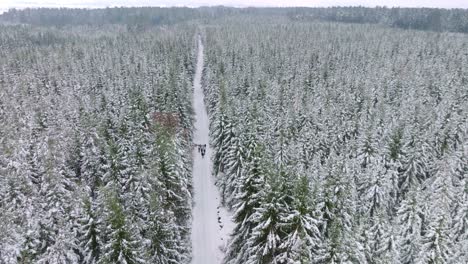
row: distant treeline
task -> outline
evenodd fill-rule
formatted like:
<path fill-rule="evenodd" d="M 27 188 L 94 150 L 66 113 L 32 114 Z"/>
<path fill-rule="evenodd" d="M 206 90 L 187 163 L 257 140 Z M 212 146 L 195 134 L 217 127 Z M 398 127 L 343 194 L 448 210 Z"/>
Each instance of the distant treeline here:
<path fill-rule="evenodd" d="M 459 32 L 468 33 L 468 10 L 464 9 L 445 9 L 423 8 L 391 8 L 379 7 L 375 8 L 357 7 L 334 7 L 330 8 L 297 8 L 289 13 L 291 19 L 333 21 L 351 23 L 359 23 L 382 24 L 397 28 L 425 30 Z"/>
<path fill-rule="evenodd" d="M 33 9 L 29 8 L 21 10 L 12 9 L 0 16 L 0 20 L 16 23 L 50 26 L 77 25 L 93 25 L 116 24 L 141 25 L 160 25 L 177 23 L 198 18 L 200 17 L 200 10 L 189 8 L 169 8 L 149 7 L 139 8 L 114 8 L 96 9 L 46 8 Z"/>
<path fill-rule="evenodd" d="M 468 10 L 464 9 L 405 8 L 393 8 L 379 7 L 375 8 L 359 7 L 302 8 L 234 8 L 219 6 L 215 7 L 192 8 L 182 7 L 165 8 L 155 7 L 118 8 L 93 9 L 47 8 L 33 9 L 29 8 L 21 10 L 12 9 L 0 16 L 0 20 L 16 23 L 51 26 L 121 24 L 146 26 L 153 25 L 168 25 L 196 19 L 207 20 L 236 15 L 260 15 L 286 17 L 293 20 L 302 20 L 307 21 L 311 20 L 353 23 L 361 23 L 380 24 L 397 28 L 468 33 Z"/>

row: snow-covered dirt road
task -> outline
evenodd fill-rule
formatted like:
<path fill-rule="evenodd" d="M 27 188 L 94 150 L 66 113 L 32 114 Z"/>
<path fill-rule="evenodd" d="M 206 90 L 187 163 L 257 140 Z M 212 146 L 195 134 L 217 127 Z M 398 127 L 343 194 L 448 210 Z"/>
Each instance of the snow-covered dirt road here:
<path fill-rule="evenodd" d="M 201 85 L 201 77 L 203 69 L 203 46 L 200 36 L 198 42 L 198 53 L 194 83 L 194 92 L 193 105 L 196 119 L 195 123 L 194 144 L 206 144 L 206 154 L 203 159 L 196 146 L 193 151 L 194 158 L 193 175 L 194 201 L 192 231 L 192 239 L 193 255 L 192 264 L 220 264 L 224 255 L 222 250 L 225 246 L 231 230 L 233 226 L 228 213 L 225 209 L 220 206 L 220 197 L 212 175 L 211 150 L 209 147 L 209 121 L 204 102 L 204 96 Z"/>

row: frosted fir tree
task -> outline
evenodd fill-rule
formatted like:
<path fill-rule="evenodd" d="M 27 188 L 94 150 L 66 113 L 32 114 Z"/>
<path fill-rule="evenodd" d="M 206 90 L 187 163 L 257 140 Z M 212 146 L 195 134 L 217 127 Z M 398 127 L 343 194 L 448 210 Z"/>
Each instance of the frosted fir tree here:
<path fill-rule="evenodd" d="M 0 157 L 0 176 L 0 203 L 0 209 L 2 212 L 0 215 L 0 244 L 0 262 L 9 263 L 16 263 L 21 256 L 23 246 L 22 244 L 26 242 L 28 229 L 24 228 L 29 224 L 34 223 L 35 219 L 31 219 L 30 215 L 32 206 L 31 199 L 28 194 L 31 190 L 29 180 L 19 166 L 22 166 L 13 162 L 7 162 Z"/>
<path fill-rule="evenodd" d="M 47 152 L 43 155 L 46 157 L 45 172 L 41 186 L 35 209 L 38 219 L 38 223 L 33 239 L 37 241 L 32 243 L 37 247 L 33 249 L 36 255 L 34 260 L 47 262 L 50 259 L 55 260 L 62 259 L 76 259 L 76 251 L 78 247 L 72 224 L 73 222 L 73 192 L 76 188 L 75 183 L 69 179 L 73 172 L 66 169 L 64 156 L 56 149 L 60 149 L 61 145 L 63 141 L 51 136 L 48 141 L 48 147 Z"/>
<path fill-rule="evenodd" d="M 144 166 L 139 164 L 139 160 L 145 158 L 139 154 L 138 144 L 133 141 L 137 136 L 137 132 L 135 128 L 128 122 L 126 126 L 127 131 L 120 138 L 117 143 L 119 147 L 117 153 L 119 165 L 118 176 L 119 174 L 118 184 L 120 192 L 119 195 L 122 199 L 125 210 L 131 216 L 137 230 L 141 229 L 147 214 L 147 206 L 150 189 L 148 179 L 148 175 L 145 173 Z"/>
<path fill-rule="evenodd" d="M 398 227 L 398 237 L 397 239 L 400 250 L 400 257 L 399 261 L 403 264 L 415 263 L 421 250 L 421 243 L 422 219 L 424 215 L 421 206 L 421 201 L 418 195 L 418 189 L 413 188 L 409 192 L 406 197 L 402 202 L 397 212 L 396 220 Z"/>
<path fill-rule="evenodd" d="M 363 204 L 364 212 L 368 217 L 372 218 L 379 211 L 388 212 L 391 206 L 391 194 L 394 188 L 392 184 L 392 178 L 397 179 L 397 175 L 385 166 L 385 160 L 379 158 L 372 163 L 367 165 L 368 168 L 366 169 L 359 180 L 361 183 L 360 189 L 361 203 Z"/>
<path fill-rule="evenodd" d="M 191 190 L 192 180 L 192 168 L 191 164 L 192 154 L 190 150 L 192 146 L 182 134 L 183 133 L 178 133 L 174 141 L 175 154 L 176 160 L 175 167 L 177 176 L 180 180 L 181 184 L 180 194 L 182 195 L 185 200 L 182 210 L 185 210 L 185 214 L 184 212 L 181 213 L 181 217 L 183 221 L 188 220 L 191 216 L 191 208 L 190 201 L 192 197 L 190 190 Z"/>
<path fill-rule="evenodd" d="M 114 192 L 116 191 L 111 191 L 107 195 L 106 199 L 105 216 L 105 234 L 106 240 L 103 244 L 103 248 L 102 249 L 103 255 L 99 262 L 100 263 L 108 263 L 129 264 L 144 263 L 144 259 L 141 258 L 142 254 L 140 247 L 141 240 L 137 238 L 138 234 L 136 234 L 131 226 L 117 195 Z"/>
<path fill-rule="evenodd" d="M 234 125 L 232 119 L 228 113 L 228 108 L 226 96 L 225 86 L 223 82 L 220 85 L 220 97 L 218 105 L 219 109 L 216 114 L 216 118 L 212 125 L 212 132 L 210 136 L 212 140 L 211 144 L 214 150 L 213 162 L 214 170 L 214 175 L 222 177 L 218 179 L 218 184 L 223 191 L 225 189 L 226 181 L 225 168 L 224 168 L 227 162 L 226 159 L 229 149 L 232 143 L 232 138 L 235 137 L 234 130 Z M 224 191 L 223 193 L 223 199 L 225 199 Z M 217 174 L 222 173 L 222 176 Z"/>
<path fill-rule="evenodd" d="M 41 246 L 42 242 L 40 239 L 41 233 L 40 229 L 41 225 L 37 220 L 28 225 L 28 229 L 24 235 L 24 239 L 20 246 L 18 257 L 18 261 L 22 263 L 31 263 L 35 261 L 42 250 Z"/>
<path fill-rule="evenodd" d="M 459 262 L 464 262 L 468 261 L 468 243 L 465 241 L 468 241 L 468 181 L 464 179 L 460 182 L 460 186 L 457 192 L 457 199 L 455 203 L 456 204 L 454 209 L 452 225 L 451 232 L 451 236 L 454 240 L 452 241 L 455 243 L 454 256 L 454 261 Z"/>
<path fill-rule="evenodd" d="M 190 201 L 192 196 L 190 192 L 191 184 L 191 167 L 189 162 L 191 153 L 189 150 L 188 144 L 182 135 L 178 134 L 174 140 L 174 160 L 175 158 L 174 171 L 175 175 L 179 183 L 176 190 L 178 195 L 182 198 L 176 209 L 172 211 L 176 220 L 175 224 L 176 228 L 171 230 L 178 243 L 176 247 L 180 258 L 179 262 L 184 263 L 189 261 L 191 244 L 190 243 L 191 205 Z"/>
<path fill-rule="evenodd" d="M 453 255 L 452 248 L 452 241 L 450 240 L 447 220 L 441 216 L 436 219 L 432 219 L 425 230 L 425 233 L 421 240 L 421 250 L 419 254 L 416 259 L 416 263 L 446 263 L 450 261 Z"/>
<path fill-rule="evenodd" d="M 163 200 L 163 207 L 175 213 L 176 219 L 180 220 L 186 216 L 187 211 L 186 204 L 187 206 L 186 196 L 188 191 L 185 184 L 186 180 L 180 172 L 177 163 L 175 140 L 168 132 L 163 129 L 159 134 L 156 141 L 156 152 L 158 156 L 156 163 L 156 167 L 154 171 L 158 180 L 162 184 Z"/>
<path fill-rule="evenodd" d="M 131 189 L 138 183 L 137 174 L 138 169 L 137 160 L 136 150 L 137 145 L 133 143 L 133 139 L 136 135 L 136 131 L 132 129 L 132 124 L 125 117 L 121 124 L 119 129 L 119 133 L 118 137 L 116 141 L 118 169 L 119 179 L 118 179 L 121 195 L 132 195 Z"/>
<path fill-rule="evenodd" d="M 404 136 L 404 131 L 402 127 L 394 127 L 388 136 L 388 141 L 385 147 L 385 151 L 388 153 L 387 158 L 393 163 L 401 165 L 400 162 L 402 158 L 403 152 Z"/>
<path fill-rule="evenodd" d="M 360 242 L 359 231 L 353 219 L 356 209 L 355 201 L 356 191 L 352 180 L 352 168 L 349 168 L 347 164 L 342 161 L 342 157 L 333 155 L 328 159 L 326 169 L 328 171 L 324 172 L 323 186 L 324 190 L 318 207 L 321 212 L 323 221 L 321 228 L 323 238 L 325 243 L 323 252 L 317 260 L 322 263 L 349 263 L 356 262 L 365 263 L 364 249 Z"/>
<path fill-rule="evenodd" d="M 37 258 L 36 263 L 46 264 L 53 263 L 79 263 L 79 257 L 76 253 L 77 249 L 78 250 L 76 238 L 72 232 L 70 232 L 71 228 L 70 226 L 64 225 L 64 228 L 60 230 L 57 234 L 54 234 L 54 243 L 48 246 L 42 254 Z"/>
<path fill-rule="evenodd" d="M 243 136 L 239 135 L 232 139 L 230 148 L 226 158 L 226 183 L 224 188 L 225 198 L 226 204 L 231 208 L 236 202 L 236 198 L 238 194 L 238 182 L 241 178 L 244 171 L 245 164 L 246 160 L 246 152 L 244 140 Z"/>
<path fill-rule="evenodd" d="M 157 193 L 153 193 L 151 196 L 149 212 L 147 224 L 147 228 L 144 235 L 145 236 L 146 252 L 147 258 L 149 262 L 157 264 L 173 264 L 180 263 L 184 257 L 179 253 L 184 252 L 184 249 L 180 248 L 182 238 L 178 236 L 178 228 L 173 212 L 163 209 L 160 201 L 161 197 Z"/>
<path fill-rule="evenodd" d="M 280 246 L 280 253 L 276 258 L 278 263 L 311 263 L 320 253 L 323 248 L 323 243 L 319 229 L 320 221 L 317 216 L 318 212 L 314 209 L 315 201 L 313 201 L 315 195 L 310 189 L 310 182 L 307 176 L 301 176 L 296 181 L 294 188 L 292 204 L 289 207 L 289 213 L 281 215 L 280 224 L 281 229 L 285 234 Z"/>
<path fill-rule="evenodd" d="M 22 169 L 26 171 L 25 173 L 29 179 L 35 191 L 39 191 L 43 180 L 43 176 L 45 172 L 44 163 L 44 155 L 47 151 L 47 147 L 45 143 L 45 137 L 39 134 L 41 130 L 37 128 L 33 128 L 31 132 L 31 137 L 24 151 L 26 167 Z"/>
<path fill-rule="evenodd" d="M 18 163 L 12 160 L 4 163 L 0 159 L 0 166 L 2 166 L 0 172 L 2 175 L 0 182 L 0 206 L 5 212 L 5 217 L 10 217 L 18 219 L 12 223 L 23 219 L 27 214 L 31 205 L 31 201 L 35 197 L 29 197 L 31 193 L 36 193 L 34 187 L 27 176 L 28 174 L 28 170 L 27 166 L 23 166 L 23 163 Z M 24 155 L 20 154 L 18 159 L 23 161 Z"/>
<path fill-rule="evenodd" d="M 272 150 L 274 162 L 280 169 L 284 169 L 291 162 L 291 158 L 289 152 L 290 152 L 289 147 L 289 141 L 287 133 L 284 128 L 280 127 L 276 133 L 277 134 L 275 137 L 277 140 L 277 145 L 276 143 Z"/>
<path fill-rule="evenodd" d="M 82 261 L 87 264 L 92 264 L 96 263 L 100 260 L 102 252 L 103 240 L 103 225 L 102 220 L 99 216 L 99 210 L 97 198 L 98 199 L 103 197 L 98 197 L 94 198 L 90 195 L 84 197 L 82 201 L 82 206 L 81 217 L 77 220 L 78 232 L 78 236 L 80 252 L 83 257 Z M 91 193 L 90 189 L 87 193 Z"/>
<path fill-rule="evenodd" d="M 152 182 L 150 178 L 149 172 L 145 170 L 140 170 L 136 173 L 134 182 L 129 190 L 131 193 L 131 195 L 125 195 L 125 199 L 127 199 L 126 206 L 126 211 L 133 216 L 133 219 L 135 227 L 140 232 L 144 232 L 144 229 L 146 229 L 146 223 L 148 219 L 149 202 L 151 193 L 153 191 Z"/>
<path fill-rule="evenodd" d="M 99 144 L 100 144 L 98 134 L 95 132 L 90 132 L 87 134 L 83 135 L 82 143 L 81 148 L 82 161 L 80 171 L 81 169 L 82 181 L 90 188 L 91 194 L 90 192 L 91 197 L 96 197 L 97 188 L 102 185 L 103 179 L 103 168 L 104 162 Z"/>
<path fill-rule="evenodd" d="M 83 142 L 82 139 L 81 127 L 77 127 L 73 133 L 72 131 L 72 135 L 67 147 L 68 151 L 66 158 L 66 165 L 72 173 L 74 181 L 82 181 L 82 165 L 83 159 L 82 146 L 81 146 Z"/>
<path fill-rule="evenodd" d="M 396 240 L 396 235 L 391 222 L 390 222 L 386 211 L 380 208 L 372 217 L 363 219 L 369 221 L 364 224 L 364 230 L 363 243 L 364 245 L 366 258 L 369 263 L 397 263 L 399 256 L 399 246 Z"/>
<path fill-rule="evenodd" d="M 371 134 L 373 132 L 364 132 L 357 140 L 357 159 L 359 163 L 363 168 L 367 168 L 371 163 L 373 163 L 376 158 L 378 150 L 378 146 L 375 141 L 375 135 Z"/>
<path fill-rule="evenodd" d="M 468 234 L 467 230 L 468 220 L 468 206 L 467 195 L 468 191 L 465 192 L 462 202 L 457 206 L 455 214 L 453 221 L 454 226 L 451 230 L 452 234 L 452 237 L 454 237 L 455 248 L 454 252 L 455 256 L 454 259 L 460 262 L 468 261 L 468 243 L 465 242 L 468 241 Z"/>
<path fill-rule="evenodd" d="M 454 254 L 453 249 L 453 238 L 451 232 L 450 227 L 453 222 L 452 217 L 452 209 L 455 199 L 454 194 L 456 193 L 453 184 L 456 179 L 454 175 L 450 156 L 448 156 L 437 163 L 437 170 L 434 176 L 431 180 L 433 180 L 428 187 L 429 192 L 426 201 L 424 219 L 427 223 L 421 241 L 421 251 L 416 261 L 419 263 L 446 263 L 451 261 Z M 431 199 L 435 199 L 437 203 L 432 202 L 428 203 Z"/>
<path fill-rule="evenodd" d="M 280 248 L 284 235 L 284 231 L 281 230 L 281 221 L 289 212 L 289 207 L 285 200 L 285 195 L 282 191 L 282 186 L 278 177 L 278 176 L 271 172 L 267 172 L 267 182 L 264 186 L 262 192 L 262 198 L 258 207 L 255 207 L 250 219 L 253 225 L 252 232 L 245 243 L 248 245 L 248 253 L 249 257 L 246 263 L 277 263 L 277 258 L 280 253 Z"/>
<path fill-rule="evenodd" d="M 421 139 L 417 136 L 412 136 L 404 146 L 404 155 L 402 159 L 402 168 L 400 172 L 399 181 L 400 199 L 405 196 L 403 195 L 411 189 L 411 188 L 416 187 L 429 176 L 430 169 L 431 151 L 430 145 L 423 139 Z"/>
<path fill-rule="evenodd" d="M 217 166 L 213 165 L 216 167 L 213 169 L 217 170 L 216 174 L 216 184 L 220 190 L 222 202 L 223 205 L 225 205 L 229 195 L 226 190 L 228 187 L 228 183 L 226 183 L 230 180 L 227 178 L 231 176 L 226 173 L 227 169 L 227 165 L 228 161 L 227 161 L 229 153 L 229 149 L 232 142 L 233 144 L 233 135 L 230 135 L 231 139 L 229 139 L 229 143 L 222 147 L 221 150 L 215 152 L 213 159 L 223 160 L 222 162 L 220 161 L 214 161 L 213 164 L 220 164 Z"/>
<path fill-rule="evenodd" d="M 455 254 L 460 256 L 463 261 L 468 259 L 468 254 L 466 250 L 468 247 L 468 229 L 468 177 L 468 143 L 465 143 L 463 147 L 458 151 L 457 151 L 450 156 L 449 171 L 454 181 L 454 194 L 453 192 L 454 205 L 452 209 L 452 216 L 451 235 L 456 245 L 457 250 L 456 250 Z"/>
<path fill-rule="evenodd" d="M 314 142 L 310 138 L 314 138 L 314 134 L 310 131 L 305 131 L 301 137 L 300 136 L 297 143 L 299 146 L 296 150 L 300 151 L 299 158 L 300 163 L 296 166 L 300 167 L 297 169 L 300 170 L 304 173 L 307 172 L 312 165 L 313 157 L 316 155 L 315 150 Z"/>
<path fill-rule="evenodd" d="M 266 171 L 263 150 L 253 139 L 249 145 L 251 148 L 247 156 L 248 163 L 246 168 L 246 172 L 239 181 L 239 192 L 237 198 L 236 196 L 237 203 L 234 207 L 234 217 L 235 227 L 229 242 L 225 258 L 225 263 L 235 263 L 244 262 L 248 260 L 250 256 L 249 253 L 250 246 L 245 243 L 251 236 L 253 229 L 256 225 L 254 220 L 252 218 L 256 208 L 257 208 L 261 205 L 264 194 L 264 187 L 266 183 Z"/>
<path fill-rule="evenodd" d="M 104 152 L 103 153 L 104 158 L 102 163 L 103 163 L 102 167 L 103 177 L 103 186 L 108 187 L 112 186 L 114 184 L 120 184 L 121 180 L 120 179 L 120 174 L 122 167 L 120 160 L 119 151 L 119 147 L 113 138 L 113 135 L 106 139 L 103 145 Z"/>

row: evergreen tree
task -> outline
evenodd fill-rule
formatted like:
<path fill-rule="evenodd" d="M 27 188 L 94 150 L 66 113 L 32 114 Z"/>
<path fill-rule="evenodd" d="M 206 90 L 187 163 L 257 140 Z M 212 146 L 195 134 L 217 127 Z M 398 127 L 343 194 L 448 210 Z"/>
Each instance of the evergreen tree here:
<path fill-rule="evenodd" d="M 350 169 L 335 154 L 329 158 L 327 167 L 328 171 L 324 180 L 324 192 L 319 207 L 322 214 L 323 222 L 321 229 L 324 238 L 325 248 L 321 256 L 318 258 L 320 262 L 327 263 L 354 262 L 358 262 L 365 263 L 365 257 L 363 253 L 363 247 L 360 243 L 361 239 L 358 236 L 359 232 L 352 218 L 354 214 L 355 206 L 352 198 L 355 194 L 354 186 L 349 178 Z"/>
<path fill-rule="evenodd" d="M 239 181 L 239 193 L 236 199 L 238 202 L 234 207 L 235 212 L 234 217 L 235 227 L 232 233 L 233 235 L 229 243 L 225 258 L 225 263 L 235 263 L 244 262 L 249 260 L 251 251 L 249 251 L 250 246 L 245 243 L 250 237 L 256 224 L 253 218 L 255 211 L 261 204 L 264 194 L 264 189 L 266 182 L 266 171 L 263 151 L 261 146 L 257 144 L 255 140 L 251 140 L 249 146 L 249 152 L 247 155 L 247 159 L 246 172 Z"/>
<path fill-rule="evenodd" d="M 89 264 L 93 264 L 98 262 L 101 256 L 102 244 L 102 235 L 103 229 L 101 220 L 98 216 L 98 205 L 95 198 L 94 199 L 91 195 L 87 197 L 84 197 L 82 203 L 83 203 L 82 208 L 81 216 L 78 220 L 78 224 L 79 228 L 78 232 L 79 236 L 81 254 L 83 257 L 83 262 Z"/>
<path fill-rule="evenodd" d="M 309 180 L 306 176 L 300 176 L 294 188 L 293 200 L 288 214 L 283 214 L 280 225 L 285 235 L 280 246 L 280 253 L 276 259 L 278 263 L 312 263 L 314 259 L 318 256 L 323 248 L 323 244 L 319 228 L 320 222 L 317 216 L 318 212 L 314 208 L 315 203 L 313 200 L 315 194 L 311 192 Z"/>
<path fill-rule="evenodd" d="M 421 239 L 423 215 L 420 198 L 417 189 L 411 189 L 407 196 L 402 202 L 397 212 L 397 223 L 399 227 L 398 234 L 398 244 L 400 248 L 400 262 L 404 264 L 411 263 L 415 263 L 416 260 L 421 249 Z"/>
<path fill-rule="evenodd" d="M 150 208 L 148 223 L 148 230 L 146 230 L 146 234 L 148 246 L 147 247 L 148 261 L 157 264 L 162 264 L 181 263 L 182 257 L 179 253 L 184 251 L 179 247 L 181 243 L 177 240 L 182 239 L 173 231 L 178 229 L 175 223 L 175 218 L 172 212 L 165 210 L 161 207 L 160 198 L 155 192 L 151 197 Z"/>
<path fill-rule="evenodd" d="M 242 135 L 232 138 L 232 143 L 229 149 L 226 159 L 227 162 L 226 167 L 226 183 L 224 189 L 226 203 L 228 207 L 232 207 L 236 202 L 236 198 L 238 195 L 238 182 L 242 177 L 244 171 L 246 151 L 244 144 L 244 137 Z"/>
<path fill-rule="evenodd" d="M 42 263 L 46 264 L 51 263 L 77 263 L 79 259 L 78 255 L 75 253 L 77 249 L 77 242 L 74 238 L 74 234 L 70 232 L 71 227 L 60 230 L 57 234 L 54 234 L 54 243 L 50 245 L 46 248 L 44 248 L 44 252 L 40 255 L 36 261 L 36 263 Z"/>
<path fill-rule="evenodd" d="M 106 242 L 104 243 L 102 251 L 103 255 L 99 262 L 102 263 L 116 263 L 123 264 L 142 263 L 145 261 L 141 258 L 140 241 L 135 237 L 136 235 L 127 218 L 117 195 L 111 190 L 108 195 L 105 208 L 105 217 L 106 225 L 105 230 Z"/>
<path fill-rule="evenodd" d="M 452 183 L 454 182 L 453 173 L 450 167 L 450 164 L 445 157 L 445 160 L 440 161 L 437 171 L 434 176 L 432 184 L 429 187 L 431 199 L 435 199 L 438 203 L 430 203 L 423 207 L 427 210 L 424 214 L 427 225 L 421 239 L 421 251 L 416 262 L 423 263 L 448 263 L 453 255 L 453 239 L 449 231 L 452 220 L 451 208 L 454 199 L 453 195 L 455 192 Z"/>
<path fill-rule="evenodd" d="M 285 195 L 282 191 L 280 180 L 277 175 L 271 175 L 271 172 L 266 171 L 268 181 L 264 186 L 262 192 L 262 196 L 258 207 L 254 208 L 254 211 L 250 218 L 253 225 L 252 231 L 246 243 L 249 246 L 247 255 L 249 256 L 247 263 L 277 263 L 278 255 L 281 253 L 280 248 L 284 235 L 284 231 L 281 230 L 281 220 L 286 217 L 284 216 L 289 214 L 289 210 L 288 205 L 285 200 Z"/>

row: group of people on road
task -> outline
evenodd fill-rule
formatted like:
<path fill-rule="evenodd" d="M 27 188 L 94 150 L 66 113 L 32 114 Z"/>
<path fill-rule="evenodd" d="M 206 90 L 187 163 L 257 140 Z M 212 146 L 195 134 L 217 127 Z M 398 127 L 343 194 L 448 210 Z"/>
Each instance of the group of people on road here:
<path fill-rule="evenodd" d="M 196 145 L 198 148 L 198 152 L 201 153 L 202 157 L 203 158 L 204 158 L 206 151 L 206 144 L 196 144 Z"/>

